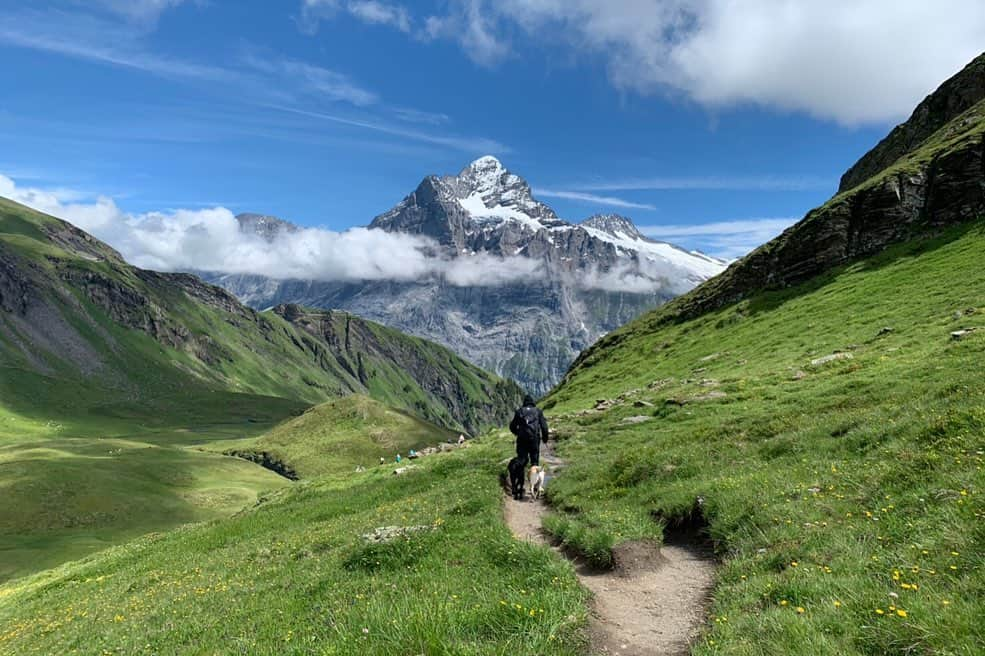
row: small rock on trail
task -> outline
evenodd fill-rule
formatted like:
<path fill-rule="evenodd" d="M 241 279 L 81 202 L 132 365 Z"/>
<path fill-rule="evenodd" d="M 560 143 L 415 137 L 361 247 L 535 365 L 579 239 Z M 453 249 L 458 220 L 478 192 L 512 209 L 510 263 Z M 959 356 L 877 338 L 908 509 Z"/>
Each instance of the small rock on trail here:
<path fill-rule="evenodd" d="M 579 582 L 592 592 L 594 599 L 589 629 L 594 653 L 627 656 L 676 656 L 688 653 L 688 646 L 698 633 L 706 617 L 706 605 L 713 585 L 715 562 L 710 552 L 686 541 L 676 543 L 669 539 L 663 547 L 652 542 L 625 543 L 614 548 L 615 568 L 599 572 L 574 559 Z M 506 522 L 517 539 L 550 546 L 549 538 L 542 528 L 542 519 L 549 509 L 542 500 L 516 501 L 506 496 L 504 512 Z M 541 456 L 550 471 L 555 471 L 564 464 L 549 452 Z"/>

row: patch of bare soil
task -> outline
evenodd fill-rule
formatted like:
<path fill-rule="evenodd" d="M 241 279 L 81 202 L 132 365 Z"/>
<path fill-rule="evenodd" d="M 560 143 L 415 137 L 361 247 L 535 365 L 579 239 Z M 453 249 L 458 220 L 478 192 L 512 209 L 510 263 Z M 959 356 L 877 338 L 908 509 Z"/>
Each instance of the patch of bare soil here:
<path fill-rule="evenodd" d="M 706 615 L 706 608 L 714 577 L 715 563 L 711 550 L 694 535 L 668 532 L 664 546 L 649 542 L 623 543 L 613 550 L 615 565 L 612 570 L 597 571 L 574 559 L 579 580 L 594 596 L 590 627 L 592 646 L 595 653 L 628 656 L 675 656 L 688 654 L 690 643 L 698 633 Z M 542 519 L 549 507 L 541 500 L 516 501 L 507 495 L 504 510 L 505 520 L 516 538 L 551 547 L 549 537 L 542 529 Z M 552 473 L 562 463 L 545 453 L 544 461 Z"/>

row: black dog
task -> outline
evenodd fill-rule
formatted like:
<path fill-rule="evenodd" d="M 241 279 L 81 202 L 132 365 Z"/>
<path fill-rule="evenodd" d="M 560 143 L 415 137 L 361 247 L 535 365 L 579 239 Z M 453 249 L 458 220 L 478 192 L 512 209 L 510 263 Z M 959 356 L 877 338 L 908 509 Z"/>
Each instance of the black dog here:
<path fill-rule="evenodd" d="M 526 463 L 525 459 L 514 457 L 509 461 L 507 469 L 509 474 L 510 484 L 512 495 L 515 500 L 522 500 L 524 495 L 525 479 L 524 471 Z"/>

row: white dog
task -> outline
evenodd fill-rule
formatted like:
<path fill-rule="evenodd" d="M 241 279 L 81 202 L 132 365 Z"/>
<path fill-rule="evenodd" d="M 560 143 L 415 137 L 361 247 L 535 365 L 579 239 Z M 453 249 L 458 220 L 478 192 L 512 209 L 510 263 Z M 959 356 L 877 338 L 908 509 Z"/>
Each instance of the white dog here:
<path fill-rule="evenodd" d="M 529 479 L 531 487 L 531 494 L 532 498 L 537 499 L 541 497 L 543 493 L 545 484 L 545 472 L 544 468 L 537 466 L 532 466 L 529 471 Z"/>

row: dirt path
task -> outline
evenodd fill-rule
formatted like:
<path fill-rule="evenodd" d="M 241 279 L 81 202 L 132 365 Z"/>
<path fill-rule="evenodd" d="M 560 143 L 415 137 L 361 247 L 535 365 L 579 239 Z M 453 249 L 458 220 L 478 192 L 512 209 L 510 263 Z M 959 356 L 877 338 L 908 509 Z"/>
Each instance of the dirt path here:
<path fill-rule="evenodd" d="M 622 656 L 675 656 L 687 654 L 690 641 L 695 637 L 704 619 L 707 600 L 712 586 L 715 564 L 710 552 L 685 540 L 675 543 L 671 535 L 662 547 L 649 543 L 629 543 L 618 546 L 614 551 L 616 567 L 608 571 L 594 571 L 575 560 L 578 579 L 594 596 L 590 627 L 593 651 L 599 654 L 618 654 Z M 516 501 L 507 495 L 504 509 L 506 521 L 516 538 L 551 546 L 540 522 L 549 509 L 543 501 Z M 563 464 L 551 454 L 543 454 L 542 459 L 552 473 Z"/>

